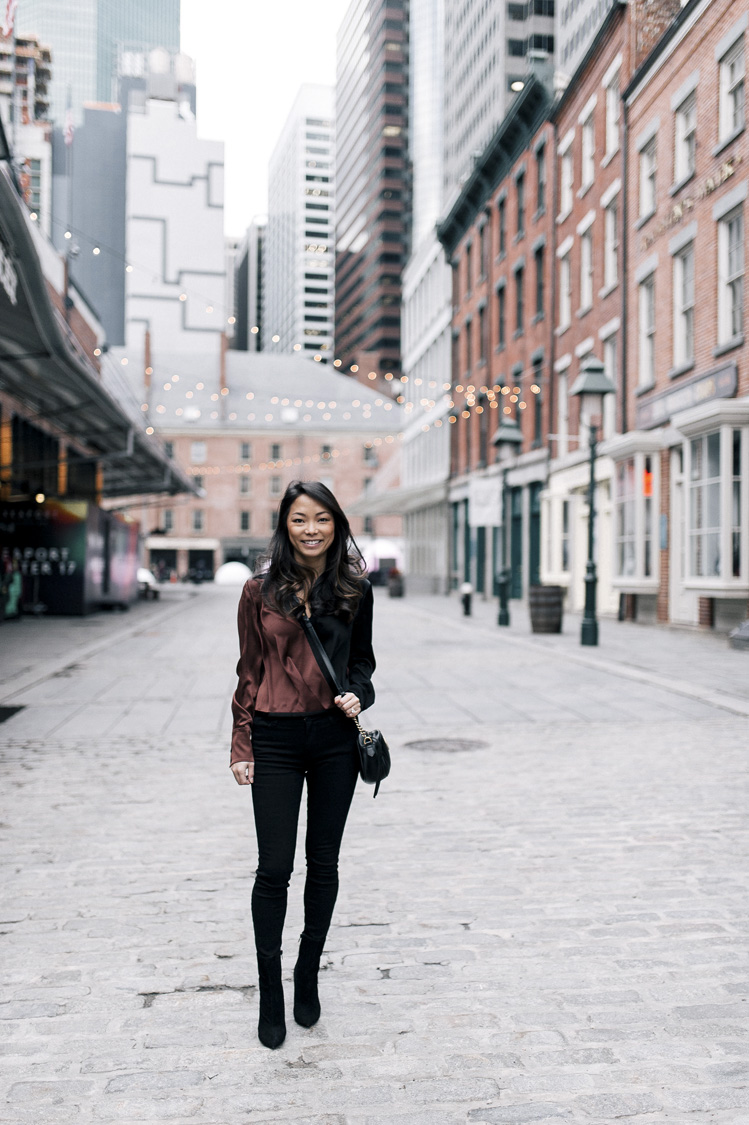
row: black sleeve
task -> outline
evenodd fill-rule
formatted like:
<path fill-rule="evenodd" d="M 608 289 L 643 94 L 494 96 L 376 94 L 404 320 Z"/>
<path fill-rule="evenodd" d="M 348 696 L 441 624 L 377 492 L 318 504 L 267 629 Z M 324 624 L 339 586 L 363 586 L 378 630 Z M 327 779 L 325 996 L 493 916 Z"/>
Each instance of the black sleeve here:
<path fill-rule="evenodd" d="M 373 595 L 371 584 L 367 582 L 365 590 L 360 602 L 353 622 L 347 675 L 348 687 L 359 699 L 363 711 L 373 704 L 375 696 L 371 678 L 376 666 L 372 643 Z"/>

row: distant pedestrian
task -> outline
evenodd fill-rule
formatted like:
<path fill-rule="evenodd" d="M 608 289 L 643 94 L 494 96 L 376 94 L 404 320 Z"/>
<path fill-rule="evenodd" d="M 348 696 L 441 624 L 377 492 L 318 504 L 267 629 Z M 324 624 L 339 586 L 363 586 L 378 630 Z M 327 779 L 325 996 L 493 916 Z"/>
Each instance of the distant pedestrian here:
<path fill-rule="evenodd" d="M 259 572 L 244 585 L 238 613 L 240 657 L 237 669 L 239 681 L 233 700 L 232 771 L 239 785 L 251 784 L 259 860 L 251 899 L 260 988 L 259 1039 L 268 1048 L 280 1047 L 286 1034 L 281 967 L 281 942 L 296 843 L 299 810 L 305 779 L 307 784 L 306 880 L 304 891 L 304 923 L 294 975 L 294 1019 L 306 1028 L 319 1020 L 318 970 L 338 891 L 338 854 L 358 775 L 355 717 L 373 703 L 372 590 L 346 517 L 334 495 L 322 483 L 295 481 L 288 486 L 280 504 L 277 528 Z M 298 617 L 305 612 L 312 621 L 338 677 L 350 690 L 335 698 L 318 665 Z"/>

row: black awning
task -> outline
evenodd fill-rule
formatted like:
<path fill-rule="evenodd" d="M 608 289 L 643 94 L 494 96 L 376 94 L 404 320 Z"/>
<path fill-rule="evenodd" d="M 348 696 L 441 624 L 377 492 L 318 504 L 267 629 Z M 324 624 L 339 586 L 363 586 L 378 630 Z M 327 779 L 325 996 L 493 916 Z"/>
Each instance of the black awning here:
<path fill-rule="evenodd" d="M 104 497 L 111 497 L 159 492 L 196 492 L 194 482 L 169 459 L 160 440 L 145 433 L 142 420 L 109 392 L 96 368 L 81 351 L 64 320 L 51 301 L 25 206 L 19 197 L 0 142 L 0 387 L 30 411 L 30 419 L 48 420 L 69 437 L 77 439 L 90 455 L 102 464 Z"/>

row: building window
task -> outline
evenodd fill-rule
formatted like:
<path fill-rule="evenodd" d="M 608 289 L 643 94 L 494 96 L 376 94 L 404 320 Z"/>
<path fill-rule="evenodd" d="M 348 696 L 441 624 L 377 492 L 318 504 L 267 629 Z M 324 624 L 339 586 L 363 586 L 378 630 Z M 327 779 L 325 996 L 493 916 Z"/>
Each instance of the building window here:
<path fill-rule="evenodd" d="M 465 296 L 469 297 L 472 290 L 472 246 L 470 242 L 466 247 L 465 251 L 466 289 Z"/>
<path fill-rule="evenodd" d="M 656 140 L 654 136 L 640 151 L 639 165 L 640 173 L 640 191 L 639 210 L 640 218 L 644 218 L 652 214 L 656 207 Z"/>
<path fill-rule="evenodd" d="M 487 246 L 490 228 L 486 221 L 481 227 L 479 233 L 479 251 L 480 259 L 479 266 L 481 279 L 484 279 L 487 275 L 488 264 Z"/>
<path fill-rule="evenodd" d="M 559 259 L 559 329 L 568 328 L 571 322 L 571 265 L 569 253 Z"/>
<path fill-rule="evenodd" d="M 573 155 L 571 151 L 567 151 L 561 158 L 560 187 L 560 195 L 561 215 L 565 216 L 571 212 L 573 204 Z"/>
<path fill-rule="evenodd" d="M 516 324 L 516 333 L 521 334 L 524 330 L 524 267 L 519 267 L 515 270 Z"/>
<path fill-rule="evenodd" d="M 196 488 L 201 489 L 204 487 L 204 477 L 201 475 L 193 475 L 193 481 Z"/>
<path fill-rule="evenodd" d="M 618 72 L 610 81 L 606 88 L 606 156 L 611 156 L 619 147 L 620 90 L 620 81 Z"/>
<path fill-rule="evenodd" d="M 281 477 L 276 475 L 270 477 L 269 490 L 271 496 L 279 496 L 281 493 Z"/>
<path fill-rule="evenodd" d="M 604 373 L 616 389 L 618 385 L 618 373 L 617 369 L 618 355 L 617 335 L 615 331 L 603 341 L 603 353 Z M 616 393 L 609 393 L 603 399 L 603 439 L 611 438 L 616 431 Z"/>
<path fill-rule="evenodd" d="M 570 568 L 570 500 L 562 500 L 562 523 L 561 546 L 561 568 L 563 572 L 569 572 Z"/>
<path fill-rule="evenodd" d="M 270 460 L 281 460 L 282 456 L 281 447 L 281 443 L 272 443 L 270 449 Z"/>
<path fill-rule="evenodd" d="M 240 532 L 248 532 L 250 529 L 250 512 L 246 510 L 240 512 Z"/>
<path fill-rule="evenodd" d="M 466 321 L 465 328 L 465 344 L 466 374 L 470 374 L 473 365 L 472 342 L 472 322 L 470 319 Z"/>
<path fill-rule="evenodd" d="M 503 349 L 506 345 L 506 288 L 504 285 L 497 290 L 497 307 L 498 329 L 498 348 Z"/>
<path fill-rule="evenodd" d="M 506 206 L 506 197 L 502 197 L 498 203 L 499 239 L 499 256 L 505 256 L 507 247 L 507 229 Z"/>
<path fill-rule="evenodd" d="M 241 495 L 248 495 L 251 491 L 251 477 L 247 474 L 239 476 L 239 491 Z"/>
<path fill-rule="evenodd" d="M 540 360 L 536 360 L 533 365 L 531 391 L 533 406 L 534 423 L 533 448 L 540 448 L 542 444 L 542 396 L 541 392 L 542 378 L 542 365 Z"/>
<path fill-rule="evenodd" d="M 163 512 L 163 521 L 162 525 L 163 529 L 166 533 L 173 531 L 174 527 L 174 513 L 172 509 L 165 509 Z"/>
<path fill-rule="evenodd" d="M 332 452 L 332 448 L 330 444 L 323 444 L 321 447 L 321 457 L 326 460 L 330 459 Z"/>
<path fill-rule="evenodd" d="M 540 215 L 544 213 L 546 208 L 546 184 L 547 180 L 546 157 L 546 147 L 544 143 L 537 149 L 536 156 L 536 205 L 537 214 Z"/>
<path fill-rule="evenodd" d="M 543 317 L 544 313 L 544 247 L 539 245 L 534 252 L 535 274 L 535 316 L 539 319 Z"/>
<path fill-rule="evenodd" d="M 732 432 L 732 462 L 731 485 L 731 535 L 732 577 L 739 578 L 742 572 L 741 559 L 742 521 L 747 517 L 743 514 L 742 497 L 742 480 L 741 461 L 742 431 L 735 428 Z M 749 431 L 744 430 L 744 441 L 749 442 Z"/>
<path fill-rule="evenodd" d="M 364 516 L 364 525 L 363 530 L 364 534 L 370 535 L 374 535 L 374 521 L 372 516 Z"/>
<path fill-rule="evenodd" d="M 192 528 L 194 532 L 202 532 L 204 529 L 204 515 L 203 511 L 199 509 L 195 509 L 192 513 Z"/>
<path fill-rule="evenodd" d="M 592 307 L 593 299 L 593 246 L 592 231 L 588 230 L 581 235 L 580 246 L 580 311 L 586 311 Z"/>
<path fill-rule="evenodd" d="M 741 130 L 745 123 L 745 42 L 743 34 L 739 39 L 720 61 L 719 74 L 719 138 L 722 142 Z"/>
<path fill-rule="evenodd" d="M 636 574 L 635 497 L 635 462 L 633 457 L 618 463 L 616 469 L 616 574 L 621 577 L 630 577 Z"/>
<path fill-rule="evenodd" d="M 740 208 L 721 220 L 718 225 L 718 273 L 719 291 L 718 324 L 718 341 L 721 345 L 741 336 L 743 329 L 744 273 L 744 229 L 743 212 Z"/>
<path fill-rule="evenodd" d="M 566 371 L 559 373 L 557 380 L 558 401 L 557 405 L 558 451 L 560 457 L 568 452 L 569 421 L 569 394 L 568 375 Z"/>
<path fill-rule="evenodd" d="M 525 175 L 522 173 L 516 177 L 517 218 L 517 236 L 520 237 L 524 235 L 525 231 Z"/>
<path fill-rule="evenodd" d="M 675 113 L 674 134 L 675 139 L 674 152 L 674 179 L 676 184 L 680 184 L 694 174 L 695 170 L 696 148 L 696 92 L 693 92 L 678 108 Z"/>
<path fill-rule="evenodd" d="M 690 574 L 694 577 L 717 577 L 721 575 L 720 533 L 721 529 L 720 463 L 721 459 L 721 431 L 693 438 L 690 444 L 690 501 L 689 554 Z"/>
<path fill-rule="evenodd" d="M 651 275 L 639 285 L 639 383 L 642 387 L 651 385 L 655 379 L 655 275 Z"/>
<path fill-rule="evenodd" d="M 174 457 L 174 441 L 165 441 L 164 446 L 165 452 L 168 458 L 173 459 Z"/>
<path fill-rule="evenodd" d="M 270 512 L 270 528 L 272 532 L 275 532 L 278 526 L 278 510 L 274 510 Z"/>
<path fill-rule="evenodd" d="M 674 363 L 677 367 L 694 362 L 694 315 L 695 311 L 694 258 L 694 244 L 689 244 L 674 259 Z"/>
<path fill-rule="evenodd" d="M 595 146 L 594 117 L 592 111 L 587 119 L 582 123 L 581 132 L 582 165 L 581 170 L 581 189 L 587 189 L 592 185 L 595 173 Z"/>
<path fill-rule="evenodd" d="M 371 445 L 365 445 L 363 449 L 363 459 L 365 464 L 373 465 L 377 465 L 377 455 L 375 447 Z"/>
<path fill-rule="evenodd" d="M 619 250 L 618 213 L 618 201 L 614 200 L 606 207 L 604 217 L 604 287 L 609 289 L 615 286 L 618 281 Z"/>
<path fill-rule="evenodd" d="M 251 442 L 240 442 L 240 460 L 243 462 L 249 461 L 252 455 Z"/>
<path fill-rule="evenodd" d="M 192 464 L 203 464 L 206 460 L 206 443 L 203 441 L 195 441 L 191 443 L 190 452 L 190 459 Z"/>
<path fill-rule="evenodd" d="M 487 328 L 486 308 L 483 305 L 479 310 L 479 338 L 480 354 L 479 358 L 482 363 L 486 363 L 488 351 Z"/>

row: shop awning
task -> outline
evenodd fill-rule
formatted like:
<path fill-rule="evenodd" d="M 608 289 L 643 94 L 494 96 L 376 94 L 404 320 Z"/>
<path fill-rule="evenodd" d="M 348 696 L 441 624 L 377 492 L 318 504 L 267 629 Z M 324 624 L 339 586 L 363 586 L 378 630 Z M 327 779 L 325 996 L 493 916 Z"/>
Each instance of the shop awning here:
<path fill-rule="evenodd" d="M 80 350 L 50 298 L 28 213 L 15 187 L 4 137 L 0 130 L 0 388 L 18 401 L 29 411 L 29 420 L 45 420 L 84 446 L 88 454 L 102 465 L 104 498 L 151 493 L 197 492 L 194 482 L 169 459 L 159 439 L 146 434 L 141 421 L 105 387 L 101 375 Z"/>

